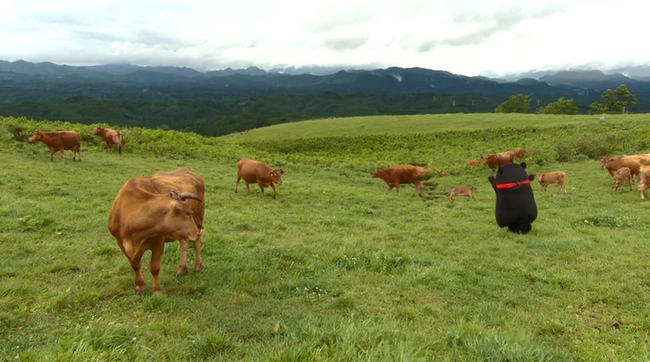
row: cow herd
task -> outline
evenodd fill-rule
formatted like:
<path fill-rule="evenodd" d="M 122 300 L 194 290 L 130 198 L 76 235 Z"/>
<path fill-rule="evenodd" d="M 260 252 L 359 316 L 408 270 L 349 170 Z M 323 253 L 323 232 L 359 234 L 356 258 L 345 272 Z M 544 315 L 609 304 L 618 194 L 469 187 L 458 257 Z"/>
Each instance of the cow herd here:
<path fill-rule="evenodd" d="M 119 190 L 112 204 L 109 214 L 108 229 L 115 238 L 120 249 L 128 259 L 135 273 L 135 292 L 141 292 L 144 287 L 144 279 L 141 272 L 141 257 L 146 250 L 153 251 L 149 267 L 153 279 L 152 288 L 154 293 L 162 292 L 158 277 L 165 242 L 180 240 L 180 260 L 176 276 L 187 274 L 187 254 L 190 240 L 194 243 L 195 254 L 194 271 L 201 272 L 202 264 L 200 254 L 204 212 L 204 180 L 188 166 L 176 170 L 131 178 Z M 638 189 L 641 198 L 645 199 L 645 190 L 650 188 L 650 154 L 636 154 L 627 156 L 601 157 L 601 169 L 607 169 L 612 176 L 612 192 L 624 187 L 626 179 L 631 189 L 636 178 L 640 181 Z M 274 168 L 263 162 L 242 157 L 238 162 L 234 193 L 238 191 L 239 181 L 244 178 L 248 192 L 250 183 L 257 183 L 261 192 L 261 197 L 265 197 L 264 187 L 272 187 L 276 199 L 276 185 L 282 185 L 282 169 Z M 411 183 L 415 185 L 414 195 L 418 195 L 425 185 L 427 166 L 419 164 L 377 168 L 370 173 L 370 177 L 381 178 L 388 186 L 387 194 L 394 188 L 399 196 L 400 184 Z M 45 132 L 36 129 L 29 138 L 30 142 L 42 141 L 49 149 L 51 162 L 56 151 L 60 152 L 62 163 L 64 150 L 72 150 L 74 162 L 77 156 L 81 162 L 79 135 L 74 131 L 63 131 Z M 509 164 L 530 154 L 523 147 L 512 150 L 483 155 L 482 160 L 469 160 L 468 164 L 474 166 L 486 164 L 493 172 L 500 166 Z M 558 193 L 563 189 L 567 192 L 566 175 L 564 171 L 553 171 L 535 175 L 544 194 L 549 184 L 558 184 Z M 121 155 L 122 141 L 122 132 L 97 126 L 91 133 L 103 137 L 106 149 L 112 150 L 114 146 Z M 477 190 L 474 186 L 452 187 L 448 199 L 451 203 L 456 195 L 473 198 Z"/>

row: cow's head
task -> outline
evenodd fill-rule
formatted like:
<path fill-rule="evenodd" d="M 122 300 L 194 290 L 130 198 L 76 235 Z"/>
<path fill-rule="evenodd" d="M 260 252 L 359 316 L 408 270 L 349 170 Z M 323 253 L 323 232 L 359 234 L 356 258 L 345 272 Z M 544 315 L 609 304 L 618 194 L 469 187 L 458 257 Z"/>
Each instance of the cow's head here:
<path fill-rule="evenodd" d="M 91 134 L 95 135 L 100 134 L 103 129 L 102 127 L 96 127 L 92 130 Z"/>
<path fill-rule="evenodd" d="M 193 199 L 202 202 L 201 198 L 195 194 L 187 192 L 179 193 L 173 190 L 169 192 L 170 202 L 170 207 L 163 220 L 165 230 L 167 230 L 167 238 L 175 240 L 185 240 L 196 241 L 200 236 L 203 225 L 196 220 L 194 214 L 192 205 L 188 199 Z"/>
<path fill-rule="evenodd" d="M 28 140 L 31 142 L 35 142 L 41 140 L 43 134 L 42 133 L 39 129 L 35 129 L 35 130 L 32 136 L 30 136 Z"/>
<path fill-rule="evenodd" d="M 470 191 L 473 193 L 477 193 L 477 190 L 475 186 L 470 186 Z"/>
<path fill-rule="evenodd" d="M 386 169 L 383 167 L 378 167 L 370 173 L 370 176 L 373 177 L 380 177 L 383 172 Z"/>
<path fill-rule="evenodd" d="M 281 175 L 285 172 L 281 169 L 275 169 L 271 171 L 270 175 L 272 182 L 276 184 L 277 185 L 282 185 Z"/>

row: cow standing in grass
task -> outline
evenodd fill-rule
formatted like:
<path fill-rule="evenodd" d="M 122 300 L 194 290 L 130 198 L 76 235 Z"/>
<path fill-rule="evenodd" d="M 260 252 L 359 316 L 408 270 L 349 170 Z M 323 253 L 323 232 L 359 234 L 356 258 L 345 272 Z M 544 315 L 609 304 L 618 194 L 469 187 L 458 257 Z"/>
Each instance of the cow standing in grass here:
<path fill-rule="evenodd" d="M 108 128 L 102 127 L 95 127 L 91 133 L 94 135 L 101 135 L 101 136 L 105 142 L 105 148 L 112 151 L 115 147 L 118 151 L 121 156 L 122 143 L 123 145 L 122 138 L 122 132 Z"/>
<path fill-rule="evenodd" d="M 281 175 L 285 172 L 281 169 L 274 169 L 264 162 L 246 158 L 241 158 L 237 164 L 237 174 L 234 192 L 237 193 L 240 180 L 243 178 L 245 182 L 248 193 L 251 193 L 249 183 L 257 183 L 260 187 L 262 198 L 265 198 L 264 188 L 270 186 L 273 188 L 273 198 L 276 199 L 276 185 L 282 185 Z"/>
<path fill-rule="evenodd" d="M 73 154 L 73 162 L 77 154 L 79 155 L 79 161 L 81 161 L 80 148 L 80 142 L 78 134 L 74 130 L 66 131 L 62 131 L 44 132 L 36 128 L 33 135 L 29 137 L 29 142 L 34 142 L 41 141 L 50 149 L 50 160 L 53 161 L 53 154 L 58 151 L 60 152 L 61 160 L 64 163 L 64 150 L 72 150 Z"/>
<path fill-rule="evenodd" d="M 552 171 L 554 172 L 549 172 L 537 174 L 536 177 L 541 187 L 541 191 L 546 194 L 548 185 L 556 183 L 558 184 L 558 194 L 561 190 L 563 186 L 565 195 L 567 192 L 566 175 L 564 171 Z"/>
<path fill-rule="evenodd" d="M 407 165 L 400 165 L 389 168 L 385 168 L 381 167 L 377 168 L 370 173 L 371 177 L 381 178 L 388 186 L 387 194 L 394 188 L 396 188 L 397 195 L 399 196 L 400 184 L 407 183 L 413 183 L 415 187 L 414 195 L 419 195 L 420 190 L 424 188 L 422 181 L 425 176 L 426 168 L 421 166 Z"/>
<path fill-rule="evenodd" d="M 613 176 L 612 181 L 611 192 L 616 192 L 620 186 L 622 190 L 624 188 L 625 180 L 628 180 L 629 186 L 632 191 L 632 176 L 629 167 L 622 167 L 615 172 Z"/>

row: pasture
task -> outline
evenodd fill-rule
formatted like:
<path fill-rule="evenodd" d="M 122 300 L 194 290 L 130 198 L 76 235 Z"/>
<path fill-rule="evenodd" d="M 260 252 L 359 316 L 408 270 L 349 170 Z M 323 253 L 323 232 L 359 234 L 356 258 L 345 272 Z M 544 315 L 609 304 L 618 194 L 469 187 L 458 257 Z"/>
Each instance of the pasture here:
<path fill-rule="evenodd" d="M 125 129 L 123 156 L 105 151 L 100 137 L 90 136 L 91 126 L 0 118 L 0 151 L 3 155 L 0 189 L 0 360 L 37 361 L 640 361 L 650 360 L 650 320 L 649 203 L 641 200 L 635 190 L 610 194 L 611 178 L 595 158 L 599 155 L 650 151 L 650 123 L 647 115 L 612 116 L 602 123 L 598 118 L 526 115 L 520 124 L 513 114 L 506 125 L 497 115 L 467 116 L 467 129 L 452 130 L 465 115 L 437 116 L 431 131 L 413 126 L 414 133 L 392 132 L 368 118 L 366 128 L 377 128 L 376 134 L 337 134 L 324 130 L 323 137 L 295 137 L 289 125 L 282 125 L 284 138 L 274 129 L 249 131 L 257 137 L 229 136 L 216 139 L 162 130 Z M 160 276 L 163 295 L 151 295 L 151 275 L 144 266 L 145 290 L 140 296 L 133 293 L 133 272 L 106 227 L 110 205 L 120 187 L 128 178 L 190 165 L 206 180 L 203 258 L 204 273 L 174 277 L 179 257 L 178 242 L 166 244 Z M 484 153 L 520 146 L 530 149 L 528 172 L 567 171 L 568 194 L 556 194 L 556 184 L 543 196 L 537 181 L 532 182 L 539 214 L 529 235 L 515 235 L 498 228 L 494 219 L 494 192 L 486 179 L 489 169 L 468 167 L 465 162 Z M 432 178 L 438 185 L 412 198 L 413 187 L 405 184 L 399 196 L 368 174 L 376 165 L 426 161 L 450 175 Z M 253 157 L 285 170 L 277 199 L 261 198 L 256 184 L 247 195 L 243 181 L 237 194 L 233 193 L 238 158 Z M 83 162 L 73 162 L 68 150 L 64 162 L 50 162 L 45 145 L 23 142 L 36 126 L 45 130 L 76 129 L 81 135 Z M 446 200 L 451 186 L 477 186 L 476 201 L 457 196 L 453 204 Z M 409 118 L 394 116 L 388 123 L 410 128 Z"/>

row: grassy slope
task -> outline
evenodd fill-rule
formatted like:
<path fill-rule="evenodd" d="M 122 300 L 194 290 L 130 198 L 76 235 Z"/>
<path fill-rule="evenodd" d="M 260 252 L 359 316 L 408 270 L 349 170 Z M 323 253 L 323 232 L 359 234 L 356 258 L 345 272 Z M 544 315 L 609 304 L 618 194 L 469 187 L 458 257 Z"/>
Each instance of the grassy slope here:
<path fill-rule="evenodd" d="M 399 116 L 374 116 L 324 119 L 282 124 L 269 127 L 255 129 L 230 135 L 223 138 L 242 141 L 284 138 L 295 138 L 368 135 L 385 134 L 397 134 L 461 130 L 465 131 L 481 129 L 489 127 L 495 128 L 504 127 L 546 127 L 562 125 L 569 123 L 577 125 L 592 123 L 600 119 L 601 115 L 578 115 L 570 116 L 566 115 L 506 114 L 491 113 L 487 114 L 474 113 L 472 114 L 442 114 Z M 648 115 L 642 114 L 635 115 L 606 115 L 607 120 L 617 121 L 625 119 L 631 121 L 646 119 Z"/>
<path fill-rule="evenodd" d="M 569 195 L 540 195 L 537 183 L 533 184 L 540 214 L 529 236 L 513 235 L 497 228 L 493 219 L 494 196 L 483 169 L 457 169 L 452 176 L 438 179 L 439 187 L 422 198 L 409 197 L 412 187 L 404 186 L 402 195 L 385 194 L 385 185 L 367 176 L 368 168 L 340 162 L 334 151 L 331 164 L 323 162 L 327 154 L 297 156 L 229 146 L 210 156 L 176 160 L 127 151 L 121 158 L 93 146 L 85 147 L 82 162 L 51 162 L 43 146 L 11 143 L 6 136 L 0 146 L 5 162 L 0 178 L 0 288 L 0 359 L 44 361 L 140 361 L 159 360 L 394 361 L 398 360 L 541 361 L 569 360 L 588 361 L 644 360 L 649 359 L 650 301 L 646 237 L 650 224 L 644 216 L 650 207 L 630 191 L 609 195 L 610 178 L 594 160 L 529 166 L 531 172 L 564 169 L 568 174 Z M 150 275 L 144 273 L 147 284 L 144 295 L 132 295 L 133 273 L 106 228 L 107 212 L 117 190 L 130 177 L 191 164 L 206 180 L 206 226 L 203 253 L 205 272 L 178 279 L 173 276 L 178 260 L 177 243 L 167 244 L 161 274 L 164 296 L 150 296 Z M 232 193 L 237 157 L 263 154 L 286 171 L 276 200 L 260 198 L 256 186 L 250 196 L 242 183 L 239 194 Z M 476 184 L 477 201 L 448 203 L 444 194 L 448 186 Z M 457 142 L 448 149 L 448 155 L 480 152 L 489 145 Z M 362 154 L 353 156 L 358 163 L 365 162 Z M 448 121 L 458 123 L 455 114 Z"/>

